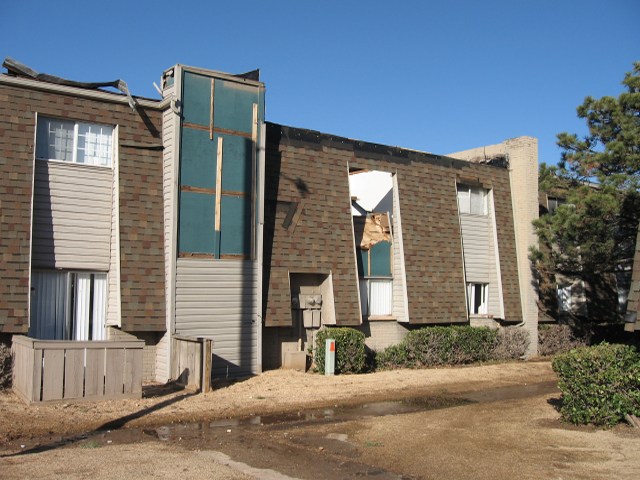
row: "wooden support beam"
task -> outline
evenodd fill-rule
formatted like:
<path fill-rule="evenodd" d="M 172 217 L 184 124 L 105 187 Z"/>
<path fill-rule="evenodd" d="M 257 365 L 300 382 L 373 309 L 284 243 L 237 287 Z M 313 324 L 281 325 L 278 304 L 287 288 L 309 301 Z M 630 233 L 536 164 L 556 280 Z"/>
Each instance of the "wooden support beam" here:
<path fill-rule="evenodd" d="M 220 254 L 220 249 L 221 237 L 220 233 L 221 229 L 221 202 L 222 180 L 223 164 L 222 166 L 223 158 L 223 136 L 218 137 L 217 150 L 216 180 L 215 210 L 215 223 L 214 227 L 216 239 L 215 237 L 216 258 L 219 258 Z"/>
<path fill-rule="evenodd" d="M 210 121 L 209 128 L 210 140 L 213 140 L 214 136 L 214 95 L 215 81 L 212 77 L 211 81 L 210 100 Z"/>
<path fill-rule="evenodd" d="M 251 226 L 250 224 L 251 232 L 251 249 L 250 258 L 255 260 L 256 240 L 256 175 L 257 153 L 258 127 L 258 104 L 253 103 L 252 115 L 252 144 L 251 167 L 251 194 L 250 198 L 251 204 Z"/>

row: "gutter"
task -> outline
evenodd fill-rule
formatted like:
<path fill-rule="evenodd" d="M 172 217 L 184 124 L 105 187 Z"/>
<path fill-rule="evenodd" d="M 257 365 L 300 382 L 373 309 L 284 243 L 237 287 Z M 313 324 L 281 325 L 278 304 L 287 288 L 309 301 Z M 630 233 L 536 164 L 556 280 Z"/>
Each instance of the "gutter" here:
<path fill-rule="evenodd" d="M 0 77 L 0 85 L 5 85 L 61 94 L 119 104 L 129 105 L 130 103 L 127 96 L 114 93 L 55 84 L 21 77 L 16 77 L 3 74 Z M 162 111 L 166 109 L 170 106 L 172 99 L 168 98 L 161 100 L 144 99 L 135 97 L 135 104 L 150 109 Z"/>

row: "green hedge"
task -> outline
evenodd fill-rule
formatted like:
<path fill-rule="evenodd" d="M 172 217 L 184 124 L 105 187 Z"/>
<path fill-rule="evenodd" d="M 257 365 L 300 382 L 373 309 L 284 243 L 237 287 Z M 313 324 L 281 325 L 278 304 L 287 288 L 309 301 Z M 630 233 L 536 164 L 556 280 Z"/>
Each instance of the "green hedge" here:
<path fill-rule="evenodd" d="M 335 373 L 359 373 L 364 371 L 366 363 L 365 340 L 365 334 L 359 331 L 351 328 L 326 328 L 319 331 L 316 336 L 315 364 L 320 373 L 324 373 L 325 367 L 325 341 L 330 338 L 335 339 L 336 357 Z"/>
<path fill-rule="evenodd" d="M 453 326 L 449 327 L 427 327 L 410 331 L 400 344 L 389 347 L 377 355 L 376 360 L 378 368 L 387 369 L 400 367 L 411 368 L 417 368 L 441 365 L 455 365 L 486 361 L 494 359 L 494 351 L 498 336 L 498 331 L 487 328 L 479 328 L 467 326 Z"/>
<path fill-rule="evenodd" d="M 640 415 L 640 356 L 634 348 L 626 345 L 612 345 L 604 343 L 593 347 L 579 347 L 567 353 L 556 356 L 553 360 L 552 365 L 559 378 L 559 387 L 562 393 L 561 415 L 566 421 L 576 424 L 614 425 L 624 419 L 625 414 Z"/>

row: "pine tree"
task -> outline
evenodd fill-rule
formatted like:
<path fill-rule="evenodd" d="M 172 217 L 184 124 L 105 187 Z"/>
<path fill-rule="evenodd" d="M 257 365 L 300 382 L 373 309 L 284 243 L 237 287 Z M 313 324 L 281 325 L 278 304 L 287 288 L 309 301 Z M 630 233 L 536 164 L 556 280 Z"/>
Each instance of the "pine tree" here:
<path fill-rule="evenodd" d="M 578 117 L 586 120 L 589 134 L 582 138 L 565 132 L 557 135 L 557 143 L 563 152 L 557 167 L 542 164 L 540 168 L 540 189 L 550 196 L 563 198 L 565 202 L 552 214 L 542 215 L 534 224 L 540 243 L 540 248 L 532 250 L 531 257 L 538 274 L 541 299 L 547 299 L 547 308 L 555 301 L 555 287 L 559 276 L 569 277 L 583 280 L 593 301 L 589 306 L 589 316 L 596 321 L 605 321 L 621 317 L 610 307 L 616 298 L 614 274 L 626 284 L 629 280 L 629 263 L 633 257 L 640 213 L 640 62 L 635 62 L 633 71 L 626 74 L 623 83 L 627 90 L 617 97 L 606 96 L 599 99 L 587 97 L 582 105 L 577 108 Z"/>

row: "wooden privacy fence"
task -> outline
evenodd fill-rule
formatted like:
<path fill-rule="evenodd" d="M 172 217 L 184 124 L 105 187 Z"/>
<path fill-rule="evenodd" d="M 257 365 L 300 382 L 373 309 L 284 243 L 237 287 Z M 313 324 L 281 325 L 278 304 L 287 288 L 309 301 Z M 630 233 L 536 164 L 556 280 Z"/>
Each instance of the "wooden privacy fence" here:
<path fill-rule="evenodd" d="M 13 336 L 13 390 L 27 403 L 65 400 L 68 401 L 85 399 L 142 398 L 143 340 L 106 341 L 74 341 L 38 340 L 23 336 Z"/>
<path fill-rule="evenodd" d="M 209 392 L 211 388 L 212 349 L 213 341 L 207 338 L 174 334 L 172 338 L 172 352 L 173 350 L 171 369 L 172 377 L 178 383 L 191 388 L 195 388 L 203 392 Z"/>

